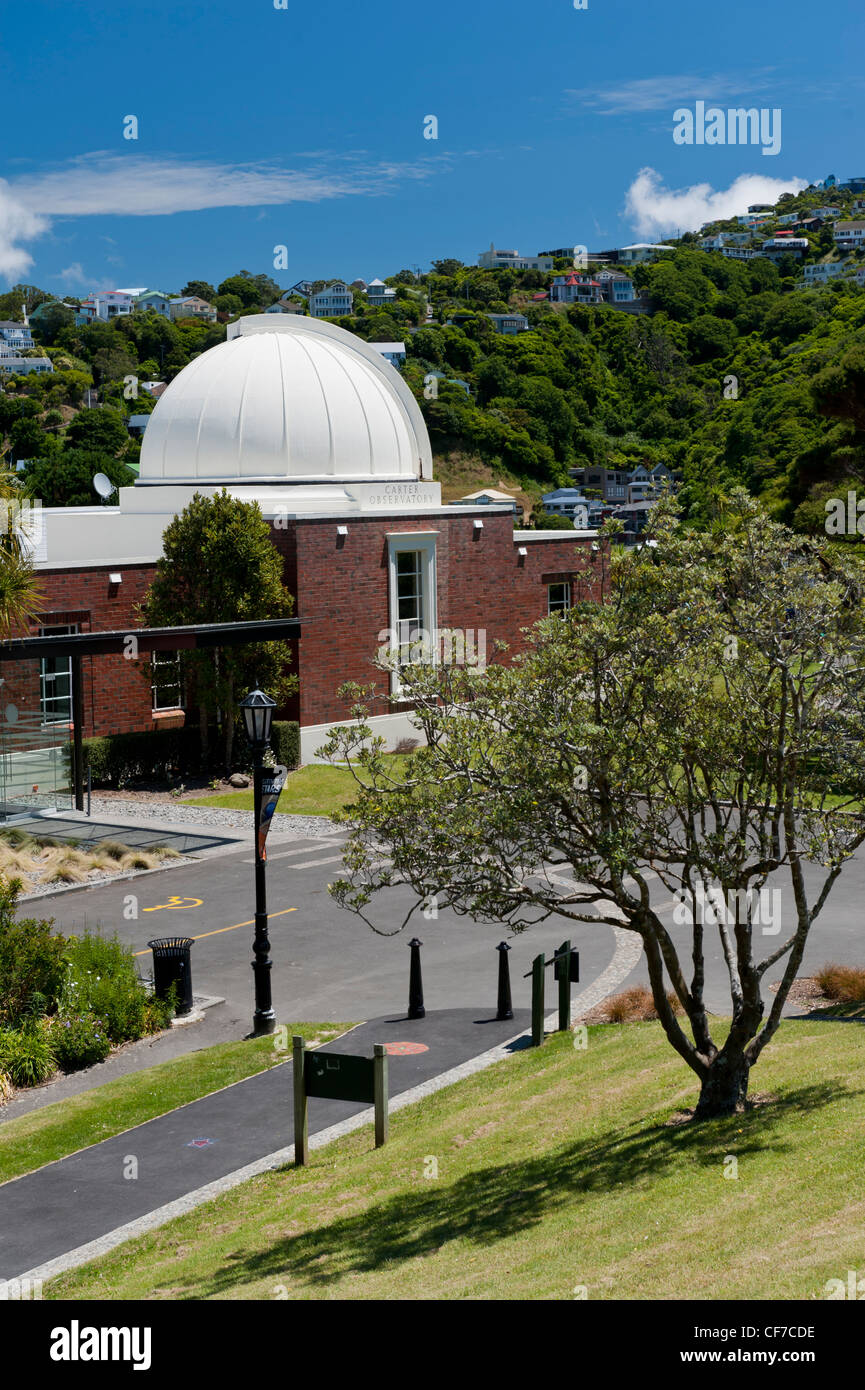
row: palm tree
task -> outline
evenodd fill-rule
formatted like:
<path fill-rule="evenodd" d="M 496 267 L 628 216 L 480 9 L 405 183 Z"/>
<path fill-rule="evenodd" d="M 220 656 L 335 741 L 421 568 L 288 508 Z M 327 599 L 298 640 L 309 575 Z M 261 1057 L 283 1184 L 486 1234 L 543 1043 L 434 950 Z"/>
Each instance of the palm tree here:
<path fill-rule="evenodd" d="M 43 597 L 32 562 L 32 554 L 35 537 L 31 519 L 33 514 L 22 511 L 22 503 L 28 500 L 17 474 L 0 464 L 0 638 L 8 638 L 21 632 L 39 612 Z"/>

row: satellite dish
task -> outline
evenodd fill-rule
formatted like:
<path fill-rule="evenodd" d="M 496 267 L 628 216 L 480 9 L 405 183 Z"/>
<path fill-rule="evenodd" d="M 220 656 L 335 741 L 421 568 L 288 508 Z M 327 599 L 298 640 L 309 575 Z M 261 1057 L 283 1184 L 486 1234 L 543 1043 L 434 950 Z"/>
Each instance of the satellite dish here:
<path fill-rule="evenodd" d="M 100 497 L 106 500 L 112 496 L 117 490 L 116 486 L 112 484 L 109 478 L 104 473 L 100 472 L 93 477 L 93 485 Z"/>

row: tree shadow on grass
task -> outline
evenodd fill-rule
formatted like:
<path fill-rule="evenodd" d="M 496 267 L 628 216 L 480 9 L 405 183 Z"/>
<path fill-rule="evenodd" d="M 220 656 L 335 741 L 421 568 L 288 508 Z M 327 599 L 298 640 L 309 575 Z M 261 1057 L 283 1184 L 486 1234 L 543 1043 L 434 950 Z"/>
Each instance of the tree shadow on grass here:
<path fill-rule="evenodd" d="M 790 1145 L 773 1130 L 798 1112 L 821 1108 L 834 1101 L 864 1094 L 823 1083 L 788 1092 L 771 1105 L 725 1119 L 678 1127 L 662 1124 L 622 1127 L 600 1139 L 588 1138 L 527 1160 L 475 1170 L 450 1183 L 423 1182 L 417 1191 L 402 1192 L 359 1213 L 275 1242 L 265 1250 L 229 1256 L 225 1266 L 204 1282 L 195 1281 L 195 1298 L 223 1295 L 241 1283 L 265 1279 L 320 1287 L 344 1275 L 369 1273 L 389 1264 L 435 1253 L 450 1240 L 463 1239 L 483 1247 L 528 1229 L 584 1195 L 643 1185 L 684 1158 L 705 1168 L 716 1167 L 733 1144 L 738 1159 L 770 1149 L 781 1156 Z"/>

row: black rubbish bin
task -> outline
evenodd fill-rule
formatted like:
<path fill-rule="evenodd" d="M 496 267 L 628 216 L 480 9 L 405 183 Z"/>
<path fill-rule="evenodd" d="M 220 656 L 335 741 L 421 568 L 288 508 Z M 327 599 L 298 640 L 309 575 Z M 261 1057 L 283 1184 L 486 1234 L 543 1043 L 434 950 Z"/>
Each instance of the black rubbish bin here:
<path fill-rule="evenodd" d="M 194 939 L 186 937 L 171 937 L 150 940 L 147 945 L 152 949 L 154 969 L 154 991 L 159 998 L 166 998 L 172 986 L 176 986 L 177 998 L 176 1015 L 182 1016 L 191 1012 L 193 1001 L 191 971 L 191 947 Z"/>

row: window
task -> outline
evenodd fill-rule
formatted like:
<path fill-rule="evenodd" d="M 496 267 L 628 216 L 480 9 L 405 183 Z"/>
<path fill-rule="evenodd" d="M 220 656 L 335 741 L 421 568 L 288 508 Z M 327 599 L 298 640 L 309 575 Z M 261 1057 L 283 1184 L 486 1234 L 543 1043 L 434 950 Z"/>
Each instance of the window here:
<path fill-rule="evenodd" d="M 390 566 L 390 609 L 391 651 L 397 658 L 400 668 L 423 658 L 435 660 L 436 595 L 435 590 L 435 533 L 405 533 L 389 536 Z M 393 674 L 392 691 L 399 695 L 400 687 L 398 671 Z"/>
<path fill-rule="evenodd" d="M 178 652 L 153 651 L 151 655 L 152 673 L 152 710 L 156 711 L 179 708 L 182 704 L 182 696 L 179 657 Z"/>
<path fill-rule="evenodd" d="M 548 585 L 548 614 L 564 614 L 570 607 L 570 582 L 559 582 Z"/>
<path fill-rule="evenodd" d="M 72 706 L 71 656 L 59 656 L 43 657 L 40 663 L 40 709 L 43 724 L 62 723 L 72 723 Z M 40 629 L 40 636 L 68 635 L 78 632 L 77 624 L 46 627 Z"/>

